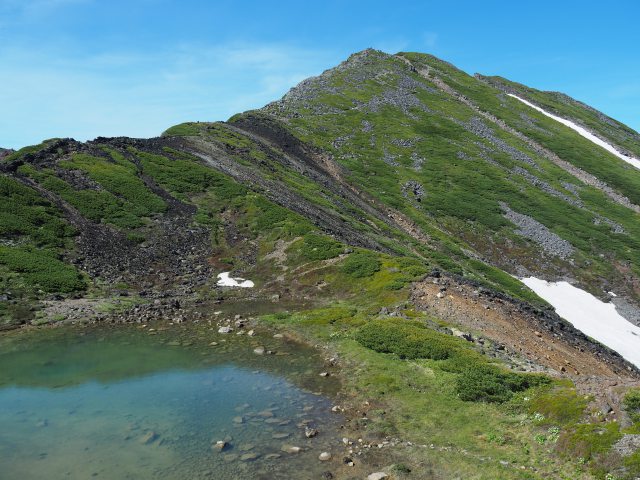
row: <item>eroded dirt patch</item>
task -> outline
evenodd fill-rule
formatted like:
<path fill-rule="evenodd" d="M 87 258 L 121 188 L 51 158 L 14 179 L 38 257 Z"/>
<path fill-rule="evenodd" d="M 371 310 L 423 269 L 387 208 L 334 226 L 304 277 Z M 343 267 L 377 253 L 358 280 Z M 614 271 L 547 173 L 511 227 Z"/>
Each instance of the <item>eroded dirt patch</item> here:
<path fill-rule="evenodd" d="M 496 342 L 507 351 L 526 358 L 548 369 L 552 375 L 571 379 L 581 392 L 592 395 L 612 406 L 620 401 L 616 392 L 619 386 L 639 385 L 640 376 L 637 371 L 617 354 L 594 342 L 552 312 L 538 310 L 526 304 L 453 278 L 438 278 L 430 277 L 414 285 L 411 298 L 417 308 L 457 326 L 480 334 Z"/>

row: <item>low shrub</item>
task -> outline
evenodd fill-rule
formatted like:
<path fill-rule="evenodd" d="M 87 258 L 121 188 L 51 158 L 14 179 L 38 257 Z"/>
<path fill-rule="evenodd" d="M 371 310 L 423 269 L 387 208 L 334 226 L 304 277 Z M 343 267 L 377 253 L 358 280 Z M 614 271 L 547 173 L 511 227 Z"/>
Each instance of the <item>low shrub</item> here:
<path fill-rule="evenodd" d="M 358 329 L 354 337 L 360 344 L 377 352 L 394 354 L 403 359 L 420 359 L 445 360 L 439 366 L 445 371 L 456 374 L 455 390 L 460 400 L 467 401 L 501 403 L 510 400 L 514 393 L 536 386 L 550 383 L 550 379 L 544 375 L 524 374 L 507 371 L 488 363 L 481 354 L 469 348 L 463 340 L 428 328 L 419 322 L 399 319 L 371 321 Z"/>
<path fill-rule="evenodd" d="M 426 328 L 418 322 L 402 320 L 373 320 L 359 328 L 355 336 L 356 340 L 365 347 L 381 353 L 393 353 L 404 359 L 423 359 L 444 360 L 455 354 L 460 345 L 456 338 Z"/>
<path fill-rule="evenodd" d="M 619 440 L 622 436 L 619 425 L 614 422 L 604 424 L 579 424 L 561 434 L 556 447 L 559 452 L 566 456 L 574 458 L 582 458 L 588 461 L 596 456 L 609 450 L 614 443 Z"/>
<path fill-rule="evenodd" d="M 360 278 L 369 277 L 380 270 L 381 263 L 377 255 L 372 252 L 357 252 L 349 255 L 342 265 L 343 272 L 355 278 Z"/>
<path fill-rule="evenodd" d="M 583 396 L 578 394 L 573 386 L 563 386 L 559 385 L 549 389 L 545 389 L 533 397 L 528 407 L 530 414 L 538 413 L 543 415 L 546 423 L 563 425 L 577 423 L 581 418 L 589 400 Z"/>
<path fill-rule="evenodd" d="M 301 250 L 302 256 L 308 260 L 316 261 L 334 258 L 343 252 L 343 245 L 329 237 L 316 234 L 308 234 L 303 237 L 303 242 Z"/>
<path fill-rule="evenodd" d="M 478 363 L 474 363 L 467 366 L 458 376 L 456 380 L 456 391 L 460 399 L 467 401 L 477 401 L 495 403 L 501 403 L 510 400 L 514 393 L 536 386 L 549 383 L 550 379 L 541 375 L 522 374 L 503 370 L 493 365 Z"/>
<path fill-rule="evenodd" d="M 86 284 L 80 273 L 72 266 L 66 264 L 57 258 L 56 254 L 48 250 L 29 248 L 17 248 L 0 246 L 0 264 L 7 266 L 10 270 L 20 274 L 31 287 L 38 288 L 50 293 L 68 293 L 86 288 Z"/>
<path fill-rule="evenodd" d="M 640 389 L 630 389 L 626 394 L 624 398 L 623 403 L 625 409 L 631 420 L 635 423 L 640 423 Z"/>

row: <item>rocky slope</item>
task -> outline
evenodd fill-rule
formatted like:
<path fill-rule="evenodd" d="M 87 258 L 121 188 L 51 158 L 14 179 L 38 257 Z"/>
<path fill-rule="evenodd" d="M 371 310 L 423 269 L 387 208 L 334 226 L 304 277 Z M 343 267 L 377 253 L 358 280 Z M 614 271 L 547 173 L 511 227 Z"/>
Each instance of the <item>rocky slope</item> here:
<path fill-rule="evenodd" d="M 498 77 L 471 76 L 432 56 L 413 53 L 388 54 L 366 49 L 317 77 L 305 80 L 281 99 L 258 110 L 238 114 L 226 122 L 181 124 L 152 139 L 101 138 L 85 143 L 58 138 L 15 152 L 0 150 L 0 328 L 75 320 L 145 321 L 152 318 L 205 318 L 212 304 L 249 300 L 266 312 L 283 310 L 300 311 L 348 302 L 347 312 L 327 321 L 336 328 L 345 318 L 424 317 L 450 335 L 454 325 L 486 339 L 489 350 L 472 341 L 480 350 L 518 370 L 544 372 L 570 381 L 605 405 L 604 415 L 625 422 L 619 389 L 637 383 L 637 370 L 615 353 L 589 339 L 554 314 L 550 307 L 514 277 L 533 275 L 551 280 L 564 278 L 608 302 L 612 289 L 630 319 L 640 318 L 640 171 L 559 123 L 508 95 L 512 93 L 578 124 L 630 155 L 640 155 L 640 134 L 565 95 L 534 90 Z M 218 286 L 216 275 L 225 270 L 254 281 L 257 287 L 240 291 Z"/>

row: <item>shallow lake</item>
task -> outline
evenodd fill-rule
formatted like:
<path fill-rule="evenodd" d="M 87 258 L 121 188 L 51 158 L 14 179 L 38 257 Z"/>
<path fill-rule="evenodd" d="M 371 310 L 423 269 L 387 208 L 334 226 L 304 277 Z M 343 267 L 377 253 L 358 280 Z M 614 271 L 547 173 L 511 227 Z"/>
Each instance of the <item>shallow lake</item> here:
<path fill-rule="evenodd" d="M 77 328 L 73 327 L 10 333 L 0 337 L 0 479 L 155 479 L 322 478 L 322 473 L 331 469 L 338 456 L 325 463 L 317 459 L 320 452 L 338 450 L 342 417 L 331 412 L 331 398 L 340 387 L 335 377 L 320 377 L 324 362 L 315 350 L 266 334 L 254 337 L 218 334 L 215 328 L 177 325 L 143 329 L 133 326 Z M 317 428 L 319 434 L 312 438 L 305 437 L 305 426 Z M 257 356 L 253 351 L 259 345 L 275 353 Z M 302 448 L 298 454 L 282 451 L 288 445 Z M 217 441 L 228 442 L 222 451 L 214 445 Z"/>

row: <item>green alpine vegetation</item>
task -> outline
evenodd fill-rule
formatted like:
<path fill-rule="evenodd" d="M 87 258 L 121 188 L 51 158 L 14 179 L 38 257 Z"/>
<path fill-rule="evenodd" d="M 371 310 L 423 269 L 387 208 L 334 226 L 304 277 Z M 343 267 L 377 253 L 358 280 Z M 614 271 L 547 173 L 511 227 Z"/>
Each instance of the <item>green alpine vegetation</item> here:
<path fill-rule="evenodd" d="M 640 318 L 640 171 L 567 127 L 508 95 L 512 93 L 554 114 L 576 122 L 630 156 L 640 157 L 640 133 L 561 93 L 539 91 L 500 77 L 468 74 L 428 54 L 403 52 L 393 55 L 366 49 L 317 77 L 306 80 L 264 108 L 236 114 L 226 122 L 191 122 L 169 127 L 160 137 L 148 139 L 100 138 L 85 143 L 54 138 L 9 154 L 0 160 L 0 329 L 95 322 L 195 322 L 213 331 L 219 312 L 248 315 L 262 325 L 321 347 L 339 370 L 342 404 L 355 438 L 402 445 L 389 452 L 391 478 L 558 479 L 632 479 L 640 475 L 640 454 L 636 442 L 640 421 L 640 388 L 638 368 L 560 319 L 547 303 L 519 280 L 526 277 L 568 281 L 603 300 L 612 301 L 631 318 Z M 219 285 L 219 273 L 251 283 L 246 289 Z"/>

